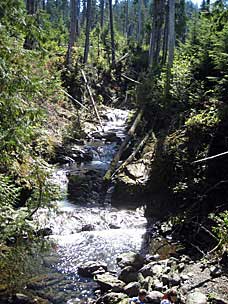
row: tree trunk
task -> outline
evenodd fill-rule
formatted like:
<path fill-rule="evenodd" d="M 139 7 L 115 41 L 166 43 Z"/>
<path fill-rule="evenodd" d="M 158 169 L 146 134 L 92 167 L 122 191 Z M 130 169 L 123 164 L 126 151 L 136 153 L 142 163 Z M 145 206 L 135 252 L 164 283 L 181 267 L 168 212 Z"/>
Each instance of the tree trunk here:
<path fill-rule="evenodd" d="M 104 23 L 104 0 L 101 0 L 100 3 L 100 23 L 101 29 L 103 29 Z"/>
<path fill-rule="evenodd" d="M 175 41 L 175 0 L 169 0 L 169 29 L 168 46 L 168 67 L 171 68 L 173 64 L 174 55 Z"/>
<path fill-rule="evenodd" d="M 77 0 L 77 8 L 76 23 L 76 40 L 80 35 L 80 0 Z"/>
<path fill-rule="evenodd" d="M 111 163 L 109 168 L 104 177 L 104 181 L 109 181 L 121 157 L 121 156 L 125 149 L 128 143 L 131 139 L 135 132 L 138 125 L 141 120 L 143 114 L 143 110 L 140 110 L 136 116 L 136 117 L 130 129 L 129 130 L 125 139 L 120 146 L 119 150 L 118 151 L 114 157 Z"/>
<path fill-rule="evenodd" d="M 137 39 L 138 45 L 140 45 L 141 39 L 142 23 L 142 0 L 138 0 L 138 26 L 137 35 Z"/>
<path fill-rule="evenodd" d="M 161 46 L 162 30 L 164 22 L 164 16 L 165 0 L 154 0 L 153 11 L 153 19 L 151 35 L 150 43 L 149 58 L 149 65 L 152 66 L 157 66 L 159 63 L 159 58 Z"/>
<path fill-rule="evenodd" d="M 115 64 L 115 46 L 114 33 L 113 16 L 112 4 L 112 0 L 109 0 L 109 6 L 110 22 L 110 28 L 111 40 L 112 56 L 112 65 L 114 68 Z"/>
<path fill-rule="evenodd" d="M 85 41 L 84 56 L 83 63 L 86 64 L 88 60 L 89 49 L 90 43 L 90 36 L 91 20 L 91 0 L 87 0 L 86 18 L 86 37 Z"/>
<path fill-rule="evenodd" d="M 69 39 L 68 48 L 66 56 L 66 63 L 68 67 L 71 67 L 72 65 L 72 50 L 74 43 L 76 39 L 76 24 L 77 16 L 76 18 L 77 10 L 77 0 L 71 0 L 70 4 L 71 6 L 71 15 L 70 28 L 70 32 Z"/>
<path fill-rule="evenodd" d="M 128 37 L 129 21 L 129 5 L 128 0 L 126 0 L 125 5 L 125 33 L 127 39 Z"/>
<path fill-rule="evenodd" d="M 37 1 L 35 0 L 26 0 L 26 7 L 27 13 L 28 15 L 32 15 L 35 19 L 35 14 L 37 10 Z M 31 50 L 35 48 L 36 41 L 35 40 L 31 33 L 27 35 L 25 39 L 24 46 L 25 49 Z"/>

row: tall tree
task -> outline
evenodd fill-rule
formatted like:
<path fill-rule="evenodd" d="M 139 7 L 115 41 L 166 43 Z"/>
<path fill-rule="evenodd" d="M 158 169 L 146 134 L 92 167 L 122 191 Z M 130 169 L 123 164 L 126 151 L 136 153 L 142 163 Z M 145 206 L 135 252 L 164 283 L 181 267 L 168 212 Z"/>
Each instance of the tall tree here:
<path fill-rule="evenodd" d="M 165 0 L 154 0 L 153 5 L 153 16 L 151 36 L 150 41 L 149 60 L 149 64 L 150 66 L 154 66 L 158 65 L 159 61 L 160 49 L 161 51 L 162 32 L 164 21 L 165 4 Z"/>
<path fill-rule="evenodd" d="M 38 5 L 38 4 L 37 0 L 26 0 L 26 6 L 27 14 L 31 16 L 33 16 L 34 19 L 37 11 Z M 29 32 L 26 37 L 25 40 L 24 44 L 24 48 L 27 49 L 31 50 L 35 48 L 36 41 L 31 32 Z"/>
<path fill-rule="evenodd" d="M 66 64 L 70 67 L 72 64 L 72 50 L 74 43 L 76 39 L 76 35 L 77 17 L 77 0 L 71 0 L 70 4 L 71 6 L 71 14 L 70 29 L 69 40 L 67 53 L 66 58 Z"/>
<path fill-rule="evenodd" d="M 100 0 L 100 25 L 103 30 L 104 22 L 104 3 L 105 5 L 104 0 Z"/>
<path fill-rule="evenodd" d="M 168 68 L 171 68 L 173 64 L 174 55 L 175 41 L 175 0 L 168 0 L 169 8 L 169 19 L 168 36 Z"/>
<path fill-rule="evenodd" d="M 86 36 L 85 40 L 84 55 L 83 61 L 84 65 L 86 62 L 87 64 L 89 51 L 90 41 L 90 36 L 91 20 L 91 0 L 87 0 L 86 17 Z"/>
<path fill-rule="evenodd" d="M 110 27 L 111 41 L 111 45 L 112 61 L 112 65 L 114 68 L 115 64 L 115 43 L 114 32 L 113 17 L 112 0 L 109 0 L 109 6 L 110 22 Z"/>
<path fill-rule="evenodd" d="M 142 23 L 142 0 L 138 0 L 138 22 L 137 37 L 137 41 L 139 45 L 141 41 Z"/>

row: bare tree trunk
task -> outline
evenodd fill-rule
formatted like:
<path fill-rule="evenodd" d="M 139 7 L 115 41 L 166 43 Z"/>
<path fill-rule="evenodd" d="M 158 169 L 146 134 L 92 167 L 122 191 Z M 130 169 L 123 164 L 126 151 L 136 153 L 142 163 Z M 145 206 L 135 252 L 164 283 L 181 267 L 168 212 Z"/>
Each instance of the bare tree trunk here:
<path fill-rule="evenodd" d="M 80 0 L 77 0 L 77 7 L 76 11 L 77 9 L 76 22 L 76 40 L 80 35 Z"/>
<path fill-rule="evenodd" d="M 137 40 L 139 46 L 141 41 L 142 23 L 142 0 L 138 0 L 138 23 L 137 36 Z"/>
<path fill-rule="evenodd" d="M 86 0 L 82 0 L 82 7 L 83 5 L 82 11 L 81 26 L 82 27 L 84 27 L 85 22 L 86 18 Z"/>
<path fill-rule="evenodd" d="M 66 62 L 67 66 L 71 67 L 72 65 L 72 50 L 74 43 L 76 39 L 76 24 L 77 16 L 76 18 L 77 10 L 77 0 L 71 0 L 70 4 L 71 10 L 71 15 L 70 28 L 70 32 L 69 39 L 68 48 L 66 56 Z"/>
<path fill-rule="evenodd" d="M 151 35 L 150 43 L 149 58 L 149 64 L 150 66 L 154 66 L 158 65 L 159 61 L 159 58 L 161 47 L 162 30 L 164 22 L 164 16 L 165 0 L 154 0 L 153 11 L 153 19 Z"/>
<path fill-rule="evenodd" d="M 174 56 L 175 40 L 175 0 L 169 0 L 169 29 L 168 46 L 168 67 L 172 68 Z"/>
<path fill-rule="evenodd" d="M 129 4 L 128 0 L 126 0 L 125 5 L 125 33 L 127 39 L 128 37 L 129 21 Z"/>
<path fill-rule="evenodd" d="M 90 36 L 91 20 L 91 0 L 87 0 L 86 18 L 86 37 L 85 41 L 84 56 L 83 62 L 84 64 L 87 63 L 88 59 L 89 50 L 90 42 Z"/>
<path fill-rule="evenodd" d="M 109 6 L 110 22 L 110 28 L 111 40 L 112 56 L 112 65 L 114 68 L 115 64 L 115 46 L 114 33 L 113 16 L 112 4 L 112 0 L 109 0 Z"/>
<path fill-rule="evenodd" d="M 104 23 L 104 0 L 100 0 L 100 23 L 101 29 L 103 29 Z"/>
<path fill-rule="evenodd" d="M 165 21 L 163 37 L 163 45 L 162 58 L 162 62 L 163 66 L 165 64 L 167 60 L 168 48 L 168 34 L 169 18 L 169 12 L 168 5 L 166 5 Z"/>
<path fill-rule="evenodd" d="M 32 15 L 35 19 L 35 15 L 37 11 L 37 1 L 35 0 L 26 0 L 26 7 L 27 13 L 28 15 Z M 26 36 L 24 44 L 24 48 L 30 50 L 34 49 L 35 47 L 36 42 L 32 34 L 30 34 Z"/>

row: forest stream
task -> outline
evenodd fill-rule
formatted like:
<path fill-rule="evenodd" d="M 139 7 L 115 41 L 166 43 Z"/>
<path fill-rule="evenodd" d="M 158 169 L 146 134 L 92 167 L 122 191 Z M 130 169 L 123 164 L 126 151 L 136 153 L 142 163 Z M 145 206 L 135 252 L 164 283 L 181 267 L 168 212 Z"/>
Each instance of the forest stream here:
<path fill-rule="evenodd" d="M 104 128 L 103 132 L 99 131 L 101 137 L 97 140 L 92 137 L 87 144 L 87 149 L 91 149 L 93 153 L 93 160 L 89 162 L 79 164 L 73 163 L 66 165 L 57 168 L 54 177 L 55 182 L 59 184 L 65 196 L 61 201 L 58 201 L 58 211 L 54 211 L 40 210 L 39 217 L 43 226 L 51 228 L 52 232 L 51 239 L 53 239 L 56 245 L 50 255 L 44 257 L 44 265 L 50 267 L 51 275 L 51 281 L 57 277 L 53 276 L 53 271 L 64 275 L 59 279 L 47 288 L 38 291 L 38 295 L 47 298 L 55 303 L 83 303 L 94 297 L 94 291 L 97 286 L 95 282 L 89 279 L 85 279 L 78 275 L 77 270 L 79 265 L 88 261 L 98 261 L 107 264 L 108 270 L 112 272 L 118 271 L 116 264 L 116 257 L 123 252 L 142 252 L 146 253 L 148 245 L 146 239 L 146 231 L 147 221 L 144 215 L 143 207 L 135 210 L 117 209 L 111 205 L 111 195 L 113 187 L 112 184 L 106 192 L 99 190 L 99 182 L 106 171 L 118 147 L 116 141 L 109 142 L 103 138 L 107 138 L 107 134 L 115 132 L 117 140 L 123 140 L 126 131 L 127 123 L 128 111 L 117 109 L 109 109 L 105 114 Z M 88 188 L 85 192 L 86 199 L 78 199 L 77 195 L 74 191 L 75 187 L 69 185 L 69 180 L 83 178 L 86 176 L 91 178 L 84 183 L 90 183 L 95 184 L 98 188 L 97 192 Z M 34 284 L 33 288 L 37 288 Z"/>

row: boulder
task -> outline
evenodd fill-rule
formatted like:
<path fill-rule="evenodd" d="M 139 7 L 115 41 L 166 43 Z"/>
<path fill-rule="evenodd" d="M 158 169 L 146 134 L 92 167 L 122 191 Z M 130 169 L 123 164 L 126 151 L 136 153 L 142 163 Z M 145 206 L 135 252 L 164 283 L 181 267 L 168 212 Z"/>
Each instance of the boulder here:
<path fill-rule="evenodd" d="M 106 274 L 97 275 L 95 276 L 95 280 L 100 286 L 103 291 L 106 291 L 111 290 L 117 292 L 122 291 L 126 284 L 122 281 L 117 278 L 111 274 L 109 273 L 104 273 Z"/>
<path fill-rule="evenodd" d="M 142 274 L 144 277 L 151 276 L 153 276 L 151 277 L 159 275 L 163 272 L 163 268 L 164 269 L 162 265 L 160 265 L 155 262 L 152 262 L 148 264 L 143 267 L 139 270 Z"/>
<path fill-rule="evenodd" d="M 152 289 L 153 282 L 153 278 L 149 276 L 147 276 L 142 282 L 141 284 L 142 288 L 148 290 L 146 291 L 151 291 Z"/>
<path fill-rule="evenodd" d="M 152 304 L 160 303 L 163 297 L 163 293 L 162 293 L 158 291 L 151 291 L 151 293 L 150 291 L 146 297 L 146 301 L 144 302 L 149 303 L 154 303 Z"/>
<path fill-rule="evenodd" d="M 188 295 L 186 300 L 186 304 L 205 304 L 207 303 L 207 299 L 206 295 L 200 292 L 194 292 Z"/>
<path fill-rule="evenodd" d="M 142 273 L 138 273 L 135 268 L 131 266 L 128 266 L 124 268 L 121 271 L 120 276 L 119 274 L 119 279 L 126 283 L 134 282 L 137 281 L 141 281 L 143 278 L 141 274 Z"/>
<path fill-rule="evenodd" d="M 117 257 L 117 264 L 122 268 L 126 267 L 127 266 L 133 266 L 136 270 L 141 268 L 143 266 L 144 262 L 144 257 L 141 255 L 137 253 L 131 252 L 126 252 L 128 253 L 124 253 Z"/>
<path fill-rule="evenodd" d="M 137 296 L 140 289 L 140 283 L 138 282 L 132 282 L 128 284 L 124 287 L 124 292 L 130 297 L 132 297 Z"/>
<path fill-rule="evenodd" d="M 13 296 L 13 300 L 14 302 L 12 303 L 19 304 L 30 304 L 32 303 L 32 299 L 31 299 L 26 295 L 21 293 L 17 293 Z"/>
<path fill-rule="evenodd" d="M 111 293 L 108 293 L 102 297 L 102 301 L 101 302 L 97 301 L 98 304 L 102 302 L 105 304 L 115 304 L 120 302 L 124 300 L 125 299 L 127 299 L 127 295 L 123 293 L 109 292 Z"/>
<path fill-rule="evenodd" d="M 98 272 L 96 271 L 103 272 L 107 271 L 107 265 L 104 263 L 96 261 L 89 261 L 79 265 L 78 268 L 78 274 L 85 277 L 92 277 Z"/>
<path fill-rule="evenodd" d="M 162 291 L 163 289 L 163 284 L 160 280 L 156 279 L 155 279 L 153 283 L 154 289 L 156 291 Z"/>
<path fill-rule="evenodd" d="M 176 273 L 174 273 L 170 280 L 170 286 L 179 286 L 181 281 L 181 280 L 180 276 Z"/>

